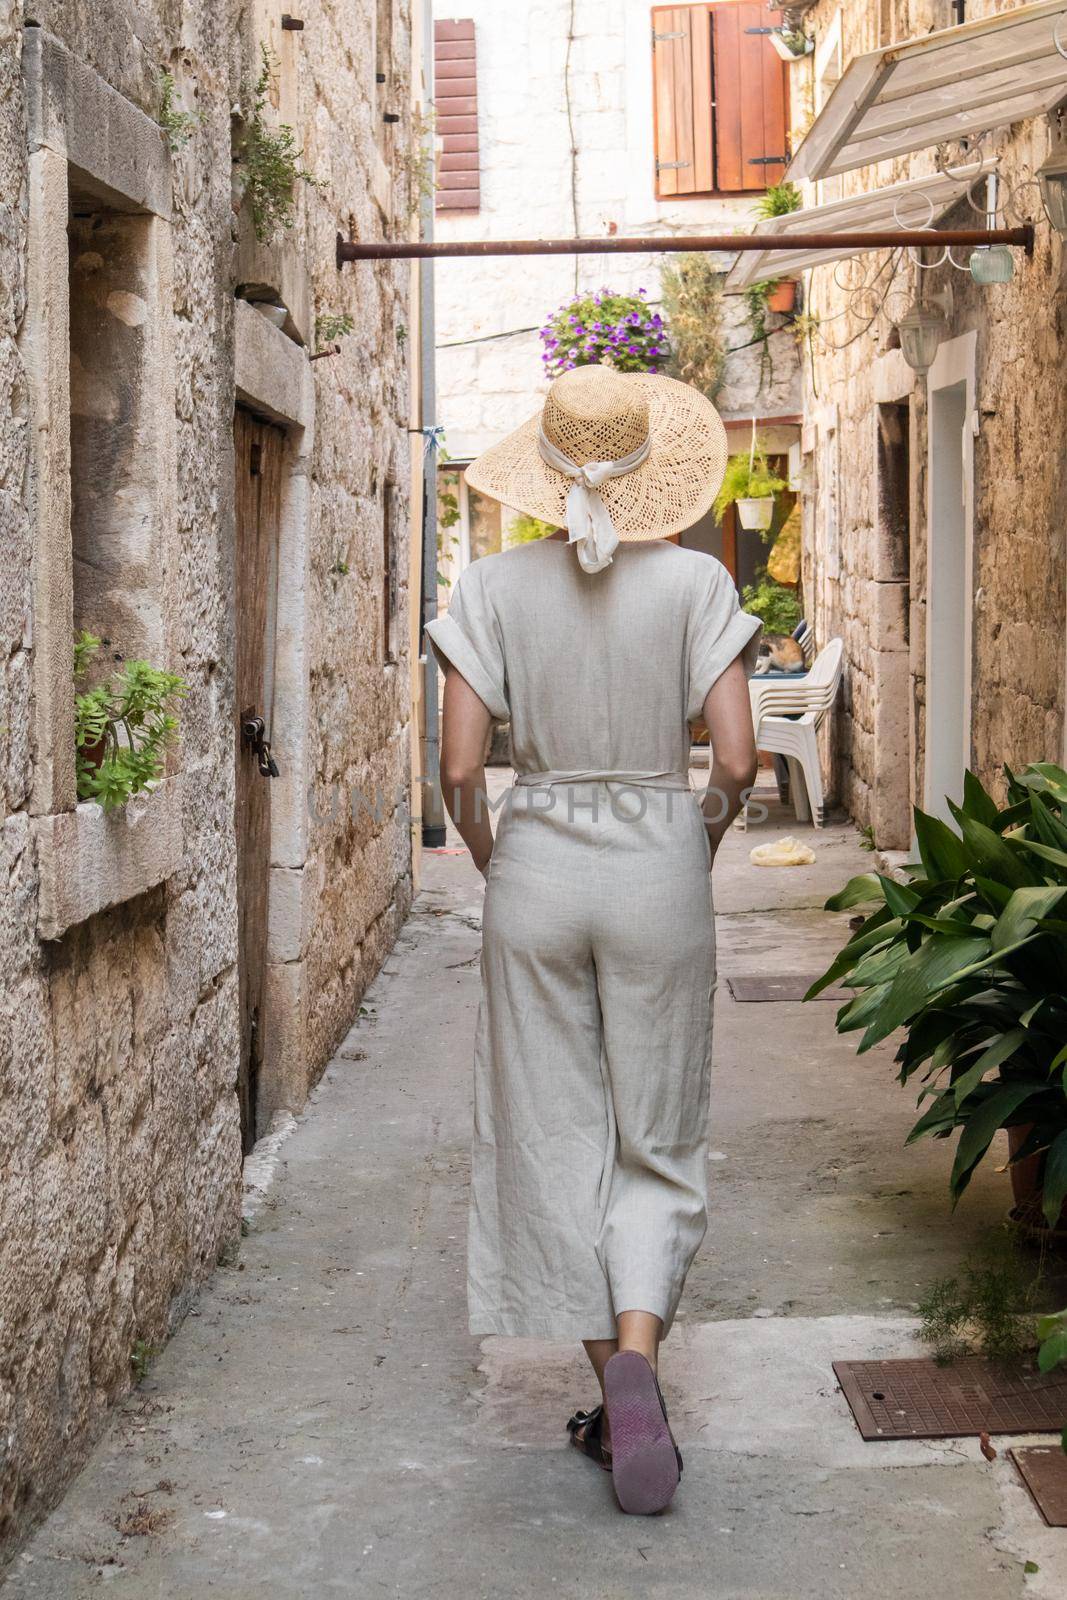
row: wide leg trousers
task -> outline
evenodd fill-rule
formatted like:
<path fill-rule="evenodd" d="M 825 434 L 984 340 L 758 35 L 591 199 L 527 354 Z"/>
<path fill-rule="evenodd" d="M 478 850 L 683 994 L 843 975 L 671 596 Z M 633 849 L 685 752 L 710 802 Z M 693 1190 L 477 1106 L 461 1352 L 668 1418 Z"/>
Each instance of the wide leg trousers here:
<path fill-rule="evenodd" d="M 708 1109 L 715 967 L 708 843 L 696 795 L 592 781 L 553 790 L 513 790 L 499 824 L 485 897 L 481 996 L 475 1047 L 475 1113 L 468 1249 L 470 1332 L 580 1339 L 614 1338 L 620 1311 L 652 1311 L 670 1329 L 689 1267 L 706 1230 Z"/>

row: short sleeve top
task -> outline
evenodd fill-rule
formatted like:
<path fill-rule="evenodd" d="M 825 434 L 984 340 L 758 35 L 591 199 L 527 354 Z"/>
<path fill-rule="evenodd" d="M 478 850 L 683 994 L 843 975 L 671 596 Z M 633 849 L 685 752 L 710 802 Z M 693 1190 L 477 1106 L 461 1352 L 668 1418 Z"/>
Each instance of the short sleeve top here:
<path fill-rule="evenodd" d="M 716 558 L 660 540 L 621 542 L 609 567 L 597 573 L 585 573 L 565 540 L 546 539 L 478 560 L 464 570 L 454 588 L 448 610 L 426 626 L 437 659 L 456 667 L 496 720 L 511 720 L 512 758 L 518 772 L 554 770 L 686 770 L 690 721 L 699 717 L 707 693 L 731 661 L 741 655 L 749 672 L 755 667 L 761 621 L 742 610 L 732 578 Z"/>

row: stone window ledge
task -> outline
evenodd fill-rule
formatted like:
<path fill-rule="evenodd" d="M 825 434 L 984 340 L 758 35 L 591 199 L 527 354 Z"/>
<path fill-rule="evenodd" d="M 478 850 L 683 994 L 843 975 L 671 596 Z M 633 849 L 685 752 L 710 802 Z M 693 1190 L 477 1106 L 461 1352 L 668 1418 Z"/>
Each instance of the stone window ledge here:
<path fill-rule="evenodd" d="M 72 811 L 35 819 L 40 883 L 38 934 L 42 940 L 57 940 L 69 929 L 96 914 L 138 896 L 169 878 L 179 866 L 183 840 L 180 776 L 162 780 L 152 790 L 133 798 L 122 809 L 107 813 L 95 802 L 82 802 Z"/>

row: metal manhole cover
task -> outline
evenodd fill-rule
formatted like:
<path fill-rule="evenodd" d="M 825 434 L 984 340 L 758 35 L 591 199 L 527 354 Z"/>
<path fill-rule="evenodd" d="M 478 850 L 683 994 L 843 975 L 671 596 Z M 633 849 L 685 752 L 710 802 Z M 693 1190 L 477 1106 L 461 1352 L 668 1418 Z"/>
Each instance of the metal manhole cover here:
<path fill-rule="evenodd" d="M 1022 1477 L 1046 1523 L 1053 1527 L 1067 1527 L 1067 1454 L 1060 1445 L 1013 1447 L 1008 1453 Z"/>
<path fill-rule="evenodd" d="M 841 1361 L 832 1366 L 864 1439 L 930 1438 L 1061 1431 L 1067 1424 L 1067 1373 L 1042 1375 L 1031 1365 L 1009 1373 L 978 1357 L 966 1357 L 948 1366 L 939 1366 L 931 1359 L 907 1359 L 879 1362 Z"/>
<path fill-rule="evenodd" d="M 745 1003 L 802 1001 L 808 990 L 821 974 L 789 974 L 772 977 L 761 974 L 731 974 L 726 976 L 726 982 L 735 1001 Z M 854 997 L 851 991 L 831 985 L 816 998 L 841 1003 Z"/>

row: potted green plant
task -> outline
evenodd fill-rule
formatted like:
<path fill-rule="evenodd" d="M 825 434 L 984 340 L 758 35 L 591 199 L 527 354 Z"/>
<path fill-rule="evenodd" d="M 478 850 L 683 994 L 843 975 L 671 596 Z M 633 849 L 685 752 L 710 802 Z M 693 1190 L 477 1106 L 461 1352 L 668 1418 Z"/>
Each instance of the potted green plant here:
<path fill-rule="evenodd" d="M 745 529 L 763 531 L 769 529 L 773 520 L 776 494 L 789 486 L 771 471 L 765 450 L 753 431 L 752 443 L 748 453 L 740 453 L 729 457 L 722 485 L 714 505 L 715 512 L 720 519 L 729 505 L 735 504 L 739 523 Z"/>
<path fill-rule="evenodd" d="M 839 1032 L 861 1031 L 860 1054 L 900 1029 L 905 1031 L 896 1055 L 902 1085 L 920 1075 L 920 1102 L 929 1101 L 908 1138 L 959 1136 L 949 1184 L 955 1205 L 1000 1129 L 1008 1130 L 1016 1222 L 1060 1229 L 1067 1191 L 1067 994 L 1063 977 L 1067 969 L 1067 771 L 1038 763 L 1017 775 L 1006 769 L 1007 805 L 998 805 L 973 774 L 967 773 L 962 804 L 949 806 L 959 831 L 916 808 L 915 830 L 920 858 L 904 884 L 878 873 L 857 877 L 826 904 L 832 911 L 869 903 L 875 906 L 807 997 L 838 981 L 857 992 L 836 1014 Z"/>
<path fill-rule="evenodd" d="M 154 668 L 142 660 L 127 661 L 119 674 L 75 694 L 75 728 L 77 791 L 79 799 L 96 801 L 107 811 L 118 807 L 159 780 L 164 775 L 166 751 L 174 741 L 178 727 L 176 708 L 189 689 L 179 676 Z M 75 683 L 84 682 L 102 641 L 84 630 L 74 641 Z"/>
<path fill-rule="evenodd" d="M 754 215 L 759 222 L 794 212 L 801 208 L 801 194 L 796 185 L 787 180 L 769 187 L 760 197 L 754 206 Z M 758 286 L 767 309 L 775 313 L 786 314 L 794 310 L 797 284 L 793 279 L 764 280 Z"/>

